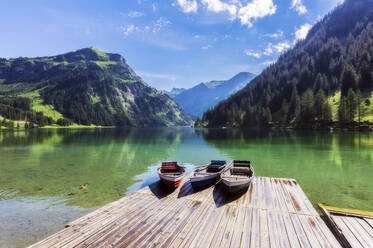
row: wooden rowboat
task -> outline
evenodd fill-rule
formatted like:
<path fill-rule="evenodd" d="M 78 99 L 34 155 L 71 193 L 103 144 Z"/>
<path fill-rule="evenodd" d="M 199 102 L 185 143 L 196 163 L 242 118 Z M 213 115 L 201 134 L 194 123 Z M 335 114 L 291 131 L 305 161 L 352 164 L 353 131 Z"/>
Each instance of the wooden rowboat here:
<path fill-rule="evenodd" d="M 226 166 L 226 162 L 225 161 L 217 160 L 212 160 L 209 164 L 202 166 L 196 168 L 193 174 L 190 179 L 192 187 L 196 189 L 204 187 L 211 185 L 221 178 L 220 177 L 220 176 Z"/>
<path fill-rule="evenodd" d="M 250 161 L 242 160 L 233 160 L 227 168 L 222 172 L 221 177 L 223 185 L 225 186 L 229 193 L 236 193 L 244 190 L 248 188 L 254 176 L 254 170 L 252 166 L 251 165 Z"/>
<path fill-rule="evenodd" d="M 177 162 L 162 162 L 162 165 L 157 170 L 161 182 L 167 186 L 173 188 L 177 188 L 186 174 L 185 167 L 181 166 L 178 165 Z"/>

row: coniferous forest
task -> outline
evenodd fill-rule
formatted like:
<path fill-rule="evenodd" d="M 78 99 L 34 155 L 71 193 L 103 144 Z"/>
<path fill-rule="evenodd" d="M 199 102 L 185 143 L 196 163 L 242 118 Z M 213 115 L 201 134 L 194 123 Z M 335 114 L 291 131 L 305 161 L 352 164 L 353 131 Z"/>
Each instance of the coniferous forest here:
<path fill-rule="evenodd" d="M 195 125 L 205 127 L 229 127 L 233 126 L 242 127 L 267 125 L 312 128 L 331 126 L 353 126 L 363 122 L 367 124 L 373 121 L 372 93 L 373 87 L 373 0 L 347 0 L 339 6 L 312 27 L 305 39 L 297 42 L 295 46 L 281 55 L 277 62 L 271 65 L 242 90 L 219 104 L 214 108 L 205 112 L 202 118 Z"/>

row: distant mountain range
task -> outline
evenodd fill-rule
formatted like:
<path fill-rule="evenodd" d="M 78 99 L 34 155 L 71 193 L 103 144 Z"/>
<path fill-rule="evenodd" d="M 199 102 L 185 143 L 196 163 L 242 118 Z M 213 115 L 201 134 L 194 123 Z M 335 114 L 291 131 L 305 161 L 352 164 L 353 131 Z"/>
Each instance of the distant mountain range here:
<path fill-rule="evenodd" d="M 40 126 L 55 124 L 68 125 L 72 123 L 85 125 L 118 126 L 156 126 L 191 125 L 191 118 L 181 110 L 177 104 L 168 96 L 146 84 L 131 68 L 120 54 L 106 53 L 94 48 L 85 48 L 76 51 L 55 56 L 30 58 L 0 59 L 0 116 L 12 120 L 18 120 Z"/>
<path fill-rule="evenodd" d="M 205 112 L 201 121 L 196 125 L 206 127 L 241 127 L 270 125 L 309 128 L 316 128 L 327 125 L 334 125 L 338 127 L 354 126 L 356 122 L 373 122 L 373 0 L 345 0 L 343 4 L 338 6 L 313 26 L 304 40 L 300 40 L 297 44 L 279 57 L 278 61 L 267 68 L 248 85 L 228 99 L 220 103 L 213 109 Z"/>
<path fill-rule="evenodd" d="M 183 92 L 187 90 L 186 88 L 173 88 L 169 91 L 168 92 L 167 90 L 161 91 L 166 94 L 172 98 L 173 98 L 177 95 L 182 93 Z"/>
<path fill-rule="evenodd" d="M 213 107 L 218 103 L 223 100 L 227 98 L 241 89 L 249 83 L 255 76 L 254 74 L 247 72 L 241 72 L 236 75 L 229 80 L 213 81 L 208 82 L 199 84 L 189 89 L 175 88 L 168 92 L 164 92 L 171 96 L 177 104 L 187 113 L 193 116 L 194 118 L 201 117 L 204 112 L 209 109 Z"/>

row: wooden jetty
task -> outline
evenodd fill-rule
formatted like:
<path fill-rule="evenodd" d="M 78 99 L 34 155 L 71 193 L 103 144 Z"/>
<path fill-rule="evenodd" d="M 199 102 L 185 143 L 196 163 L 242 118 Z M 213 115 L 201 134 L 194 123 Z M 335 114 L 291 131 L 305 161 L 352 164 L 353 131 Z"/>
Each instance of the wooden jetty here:
<path fill-rule="evenodd" d="M 326 217 L 331 227 L 344 247 L 361 248 L 373 248 L 373 212 L 358 210 L 341 208 L 326 206 L 322 204 L 318 204 L 320 208 Z"/>
<path fill-rule="evenodd" d="M 238 195 L 230 196 L 225 192 L 221 183 L 197 192 L 192 189 L 188 176 L 181 185 L 177 190 L 170 191 L 157 182 L 76 220 L 69 224 L 66 228 L 51 236 L 31 246 L 35 247 L 204 247 L 263 247 L 327 247 L 336 248 L 341 246 L 338 241 L 316 211 L 298 184 L 294 179 L 285 179 L 261 177 L 255 177 L 247 191 Z"/>

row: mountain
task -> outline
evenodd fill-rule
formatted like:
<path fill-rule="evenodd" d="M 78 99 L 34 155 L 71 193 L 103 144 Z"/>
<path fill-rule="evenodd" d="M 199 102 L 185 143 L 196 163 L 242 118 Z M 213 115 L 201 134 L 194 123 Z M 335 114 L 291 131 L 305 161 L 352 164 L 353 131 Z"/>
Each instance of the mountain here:
<path fill-rule="evenodd" d="M 360 121 L 373 121 L 373 97 L 372 93 L 373 85 L 373 0 L 346 0 L 312 27 L 305 39 L 300 41 L 291 49 L 282 54 L 276 63 L 268 67 L 247 86 L 228 99 L 219 103 L 214 109 L 205 112 L 202 118 L 196 125 L 209 127 L 236 126 L 240 127 L 270 125 L 275 125 L 313 128 L 325 124 L 336 123 L 343 126 Z"/>
<path fill-rule="evenodd" d="M 177 95 L 178 95 L 183 92 L 187 90 L 188 89 L 182 88 L 173 88 L 169 91 L 165 90 L 166 91 L 161 91 L 166 94 L 172 98 L 173 98 Z"/>
<path fill-rule="evenodd" d="M 31 122 L 40 126 L 57 123 L 63 125 L 67 125 L 73 123 L 85 125 L 120 126 L 158 126 L 189 125 L 192 121 L 171 98 L 146 84 L 130 67 L 120 54 L 106 53 L 94 48 L 84 48 L 77 51 L 55 56 L 30 58 L 0 59 L 0 116 L 10 119 Z"/>
<path fill-rule="evenodd" d="M 195 117 L 201 117 L 204 112 L 205 111 L 215 106 L 218 102 L 227 98 L 236 92 L 244 87 L 255 75 L 251 73 L 247 72 L 241 72 L 236 75 L 229 80 L 221 81 L 212 81 L 205 83 L 201 83 L 192 88 L 185 90 L 183 90 L 179 93 L 173 96 L 173 98 L 185 112 Z"/>

